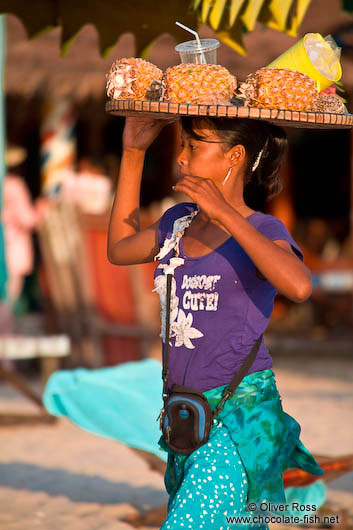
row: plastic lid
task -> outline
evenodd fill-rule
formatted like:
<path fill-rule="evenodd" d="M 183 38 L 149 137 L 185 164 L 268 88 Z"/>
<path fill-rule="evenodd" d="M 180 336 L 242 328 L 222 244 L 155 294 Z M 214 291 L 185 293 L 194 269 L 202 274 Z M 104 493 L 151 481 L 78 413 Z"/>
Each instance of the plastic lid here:
<path fill-rule="evenodd" d="M 336 81 L 341 77 L 340 54 L 340 48 L 338 48 L 334 40 L 329 36 L 324 39 L 319 33 L 309 33 L 304 36 L 304 46 L 311 62 L 318 71 L 329 80 Z"/>
<path fill-rule="evenodd" d="M 220 46 L 220 42 L 216 39 L 200 39 L 201 45 L 201 49 L 196 40 L 192 40 L 184 42 L 179 44 L 175 47 L 175 51 L 179 53 L 181 52 L 186 53 L 194 53 L 199 51 L 206 52 L 214 50 Z"/>

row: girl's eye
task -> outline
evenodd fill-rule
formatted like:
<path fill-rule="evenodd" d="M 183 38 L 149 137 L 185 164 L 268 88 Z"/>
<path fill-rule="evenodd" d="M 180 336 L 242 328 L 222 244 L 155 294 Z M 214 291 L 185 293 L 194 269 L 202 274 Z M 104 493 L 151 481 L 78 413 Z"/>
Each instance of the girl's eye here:
<path fill-rule="evenodd" d="M 192 152 L 195 148 L 196 150 L 196 146 L 192 144 L 189 143 L 187 146 Z M 181 143 L 180 146 L 181 149 L 184 149 L 185 145 L 184 143 Z"/>
<path fill-rule="evenodd" d="M 191 143 L 188 141 L 184 142 L 180 142 L 180 148 L 181 150 L 186 149 L 184 148 L 191 150 L 189 151 L 194 151 L 197 147 L 198 146 Z"/>

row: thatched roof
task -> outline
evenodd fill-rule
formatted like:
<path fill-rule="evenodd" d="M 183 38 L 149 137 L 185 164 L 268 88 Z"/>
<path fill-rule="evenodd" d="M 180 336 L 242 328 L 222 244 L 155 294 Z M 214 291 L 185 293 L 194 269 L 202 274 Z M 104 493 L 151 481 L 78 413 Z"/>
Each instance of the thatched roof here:
<path fill-rule="evenodd" d="M 93 26 L 84 26 L 65 58 L 60 57 L 60 29 L 53 30 L 48 33 L 29 41 L 21 21 L 12 15 L 7 15 L 7 56 L 5 74 L 5 86 L 8 93 L 28 98 L 37 95 L 68 96 L 81 101 L 89 97 L 100 98 L 105 96 L 105 75 L 114 59 L 134 55 L 134 39 L 132 34 L 123 35 L 108 58 L 104 61 L 99 54 L 97 33 Z M 293 44 L 297 39 L 281 33 L 258 25 L 254 31 L 245 36 L 244 40 L 248 51 L 248 57 L 242 57 L 226 46 L 222 45 L 217 59 L 241 80 L 249 73 L 267 64 Z M 300 29 L 300 35 L 310 32 L 319 32 L 323 34 L 334 33 L 340 28 L 352 22 L 352 16 L 342 11 L 340 0 L 313 0 Z M 162 35 L 154 45 L 148 59 L 163 69 L 179 62 L 179 57 L 174 51 L 175 41 L 168 35 Z M 343 54 L 342 60 L 343 68 L 343 82 L 347 90 L 353 91 L 353 57 Z M 200 36 L 213 36 L 211 30 L 206 27 L 200 29 Z M 186 33 L 185 40 L 189 40 Z"/>

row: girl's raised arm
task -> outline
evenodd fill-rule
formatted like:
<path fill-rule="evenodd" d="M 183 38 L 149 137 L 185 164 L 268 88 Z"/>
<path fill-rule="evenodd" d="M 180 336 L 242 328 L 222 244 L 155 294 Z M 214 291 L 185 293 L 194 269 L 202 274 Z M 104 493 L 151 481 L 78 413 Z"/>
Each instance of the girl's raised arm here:
<path fill-rule="evenodd" d="M 118 265 L 126 265 L 150 262 L 158 252 L 158 244 L 157 233 L 159 221 L 144 230 L 140 231 L 140 191 L 143 168 L 146 150 L 151 144 L 165 125 L 171 121 L 167 120 L 158 120 L 143 118 L 127 117 L 123 135 L 123 151 L 117 188 L 111 214 L 108 233 L 108 246 L 107 251 L 109 262 Z"/>

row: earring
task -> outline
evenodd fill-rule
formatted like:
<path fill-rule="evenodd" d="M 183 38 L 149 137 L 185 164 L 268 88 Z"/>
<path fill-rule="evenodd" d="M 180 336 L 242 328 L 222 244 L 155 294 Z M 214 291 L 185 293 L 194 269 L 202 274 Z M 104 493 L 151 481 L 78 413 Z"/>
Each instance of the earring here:
<path fill-rule="evenodd" d="M 231 167 L 233 166 L 229 167 L 229 169 L 222 183 L 222 186 L 224 186 L 229 178 L 231 174 L 233 167 Z"/>

